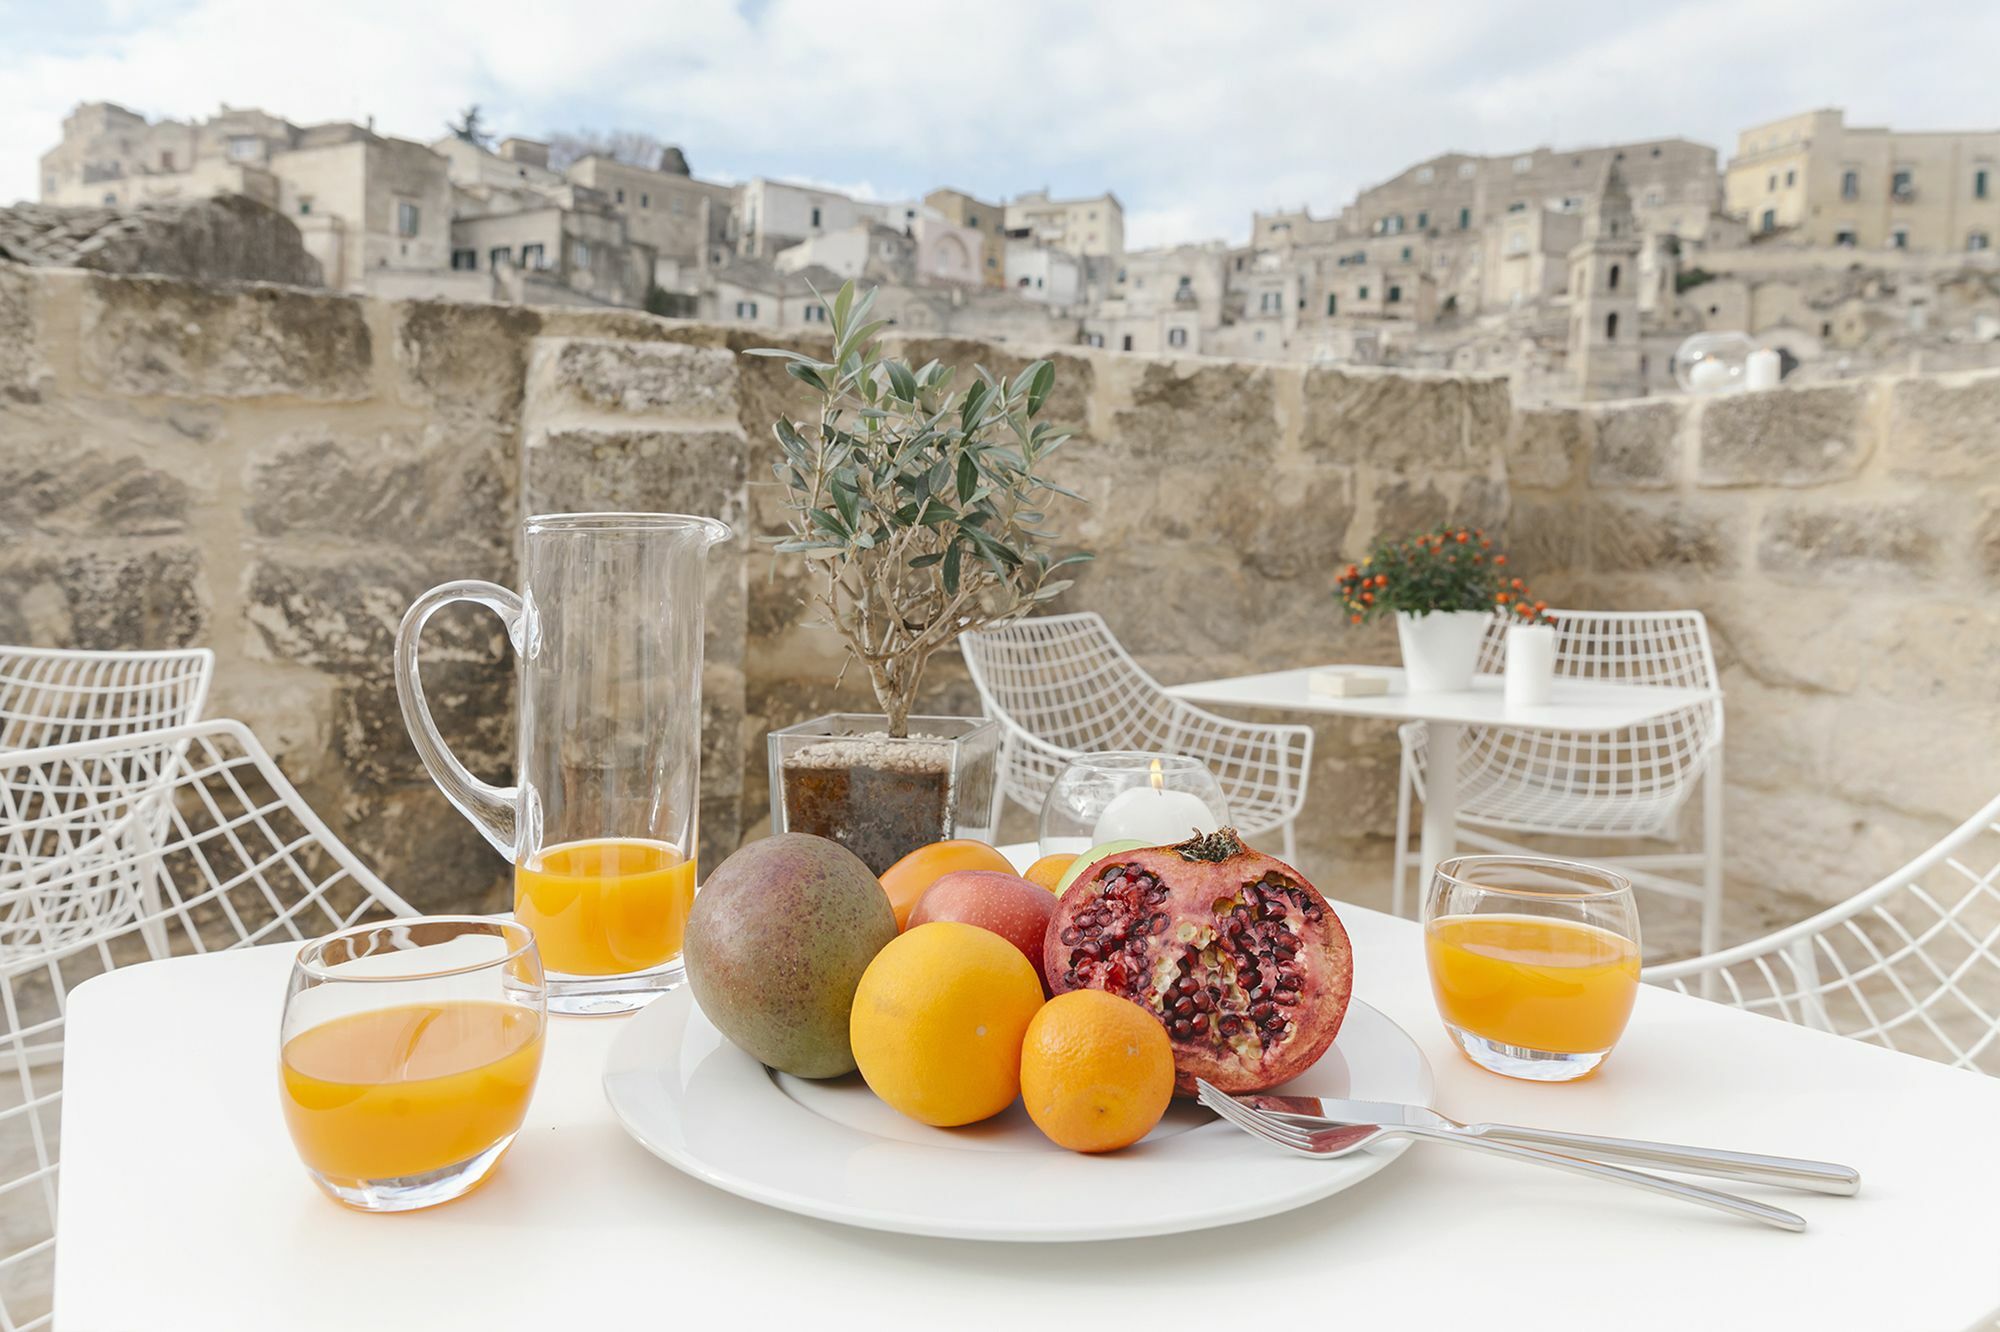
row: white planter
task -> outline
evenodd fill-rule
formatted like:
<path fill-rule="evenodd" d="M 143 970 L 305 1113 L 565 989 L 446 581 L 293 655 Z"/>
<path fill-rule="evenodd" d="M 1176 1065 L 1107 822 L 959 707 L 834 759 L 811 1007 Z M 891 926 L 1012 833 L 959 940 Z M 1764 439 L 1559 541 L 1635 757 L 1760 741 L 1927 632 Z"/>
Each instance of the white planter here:
<path fill-rule="evenodd" d="M 1420 615 L 1397 611 L 1396 621 L 1408 693 L 1460 692 L 1469 689 L 1476 669 L 1480 647 L 1491 613 L 1483 611 L 1450 611 Z"/>
<path fill-rule="evenodd" d="M 1516 625 L 1507 628 L 1504 680 L 1504 699 L 1509 708 L 1546 706 L 1550 703 L 1556 656 L 1556 631 L 1553 625 Z"/>

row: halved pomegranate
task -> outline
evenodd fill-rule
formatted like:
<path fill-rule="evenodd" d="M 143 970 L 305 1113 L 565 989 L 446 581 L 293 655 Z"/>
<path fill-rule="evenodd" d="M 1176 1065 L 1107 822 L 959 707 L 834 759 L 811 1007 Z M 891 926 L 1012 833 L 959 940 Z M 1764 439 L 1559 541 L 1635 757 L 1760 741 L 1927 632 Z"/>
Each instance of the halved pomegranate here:
<path fill-rule="evenodd" d="M 1121 995 L 1149 1010 L 1166 1027 L 1174 1052 L 1177 1093 L 1192 1094 L 1197 1076 L 1228 1092 L 1258 1092 L 1284 1083 L 1312 1065 L 1334 1041 L 1352 992 L 1352 955 L 1348 936 L 1333 910 L 1298 870 L 1244 846 L 1232 828 L 1179 844 L 1117 853 L 1090 866 L 1062 895 L 1044 938 L 1046 974 L 1053 993 L 1093 987 Z"/>

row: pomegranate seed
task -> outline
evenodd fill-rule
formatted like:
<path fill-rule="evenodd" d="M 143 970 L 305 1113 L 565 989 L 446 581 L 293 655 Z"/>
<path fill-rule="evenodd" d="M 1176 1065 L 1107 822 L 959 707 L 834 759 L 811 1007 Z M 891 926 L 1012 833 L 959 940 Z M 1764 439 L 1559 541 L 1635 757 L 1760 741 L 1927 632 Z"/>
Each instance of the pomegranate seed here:
<path fill-rule="evenodd" d="M 1182 1040 L 1190 1038 L 1194 1032 L 1194 1024 L 1190 1019 L 1180 1018 L 1171 1023 L 1169 1029 L 1171 1035 Z"/>
<path fill-rule="evenodd" d="M 1183 975 L 1175 982 L 1175 991 L 1181 994 L 1191 994 L 1199 987 L 1192 977 Z"/>
<path fill-rule="evenodd" d="M 1066 947 L 1074 947 L 1081 941 L 1081 934 L 1074 925 L 1063 930 L 1059 936 L 1061 944 Z"/>
<path fill-rule="evenodd" d="M 1261 974 L 1254 967 L 1238 972 L 1238 983 L 1246 990 L 1255 989 L 1261 980 Z"/>
<path fill-rule="evenodd" d="M 1293 991 L 1299 989 L 1302 983 L 1300 977 L 1295 974 L 1286 973 L 1279 976 L 1277 986 L 1280 990 Z"/>
<path fill-rule="evenodd" d="M 1220 1019 L 1219 1030 L 1224 1036 L 1232 1036 L 1238 1034 L 1241 1029 L 1241 1020 L 1235 1015 L 1225 1015 Z"/>
<path fill-rule="evenodd" d="M 1274 1032 L 1282 1029 L 1287 1024 L 1287 1018 L 1275 1014 L 1263 1019 L 1261 1025 L 1265 1030 Z"/>
<path fill-rule="evenodd" d="M 1193 1003 L 1198 1010 L 1205 1013 L 1213 1010 L 1216 1000 L 1206 992 L 1199 992 L 1192 996 Z"/>
<path fill-rule="evenodd" d="M 1271 1017 L 1276 1011 L 1274 1004 L 1268 1001 L 1263 1001 L 1253 1005 L 1250 1010 L 1252 1016 L 1261 1020 Z"/>
<path fill-rule="evenodd" d="M 1148 923 L 1148 934 L 1156 936 L 1163 934 L 1171 923 L 1169 917 L 1164 913 L 1155 913 Z"/>
<path fill-rule="evenodd" d="M 1195 1005 L 1193 1000 L 1185 996 L 1175 1001 L 1173 1005 L 1173 1012 L 1183 1017 L 1191 1016 L 1195 1009 Z"/>

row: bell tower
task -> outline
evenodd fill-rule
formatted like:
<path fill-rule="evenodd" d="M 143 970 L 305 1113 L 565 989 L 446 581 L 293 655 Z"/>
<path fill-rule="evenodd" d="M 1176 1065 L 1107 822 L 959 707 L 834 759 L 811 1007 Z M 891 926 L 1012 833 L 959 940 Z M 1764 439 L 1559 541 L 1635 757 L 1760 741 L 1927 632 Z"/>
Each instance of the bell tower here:
<path fill-rule="evenodd" d="M 1614 160 L 1584 227 L 1582 240 L 1570 251 L 1570 301 L 1569 364 L 1579 395 L 1588 400 L 1641 396 L 1644 392 L 1639 334 L 1639 257 L 1641 246 L 1629 193 Z"/>

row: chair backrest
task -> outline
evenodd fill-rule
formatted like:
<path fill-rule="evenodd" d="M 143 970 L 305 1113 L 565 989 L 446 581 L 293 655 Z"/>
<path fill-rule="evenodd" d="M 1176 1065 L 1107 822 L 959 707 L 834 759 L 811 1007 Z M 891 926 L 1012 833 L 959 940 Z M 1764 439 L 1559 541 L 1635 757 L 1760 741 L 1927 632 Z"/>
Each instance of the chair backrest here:
<path fill-rule="evenodd" d="M 1928 851 L 1845 902 L 1774 934 L 1710 955 L 1646 969 L 1643 979 L 1798 1023 L 2000 1076 L 2000 797 L 1995 798 Z"/>
<path fill-rule="evenodd" d="M 1654 814 L 1678 806 L 1723 738 L 1723 710 L 1720 694 L 1628 731 L 1610 734 L 1529 733 L 1489 727 L 1467 733 L 1465 740 L 1466 767 L 1518 774 L 1537 771 L 1578 797 L 1623 797 L 1644 800 Z M 1612 612 L 1551 609 L 1556 631 L 1557 677 L 1719 691 L 1719 678 L 1704 615 L 1700 611 Z M 1480 671 L 1499 674 L 1505 663 L 1506 620 L 1497 614 L 1481 644 Z"/>
<path fill-rule="evenodd" d="M 960 636 L 961 651 L 988 714 L 999 719 L 1012 736 L 1027 736 L 1044 746 L 1067 753 L 1118 750 L 1180 750 L 1182 738 L 1176 734 L 1177 708 L 1161 686 L 1133 660 L 1095 611 L 1025 618 L 994 629 Z M 1009 744 L 1008 795 L 1031 809 L 1038 807 L 1062 760 L 1019 744 Z"/>
<path fill-rule="evenodd" d="M 339 843 L 295 791 L 248 729 L 236 721 L 214 720 L 168 730 L 0 754 L 0 1066 L 14 1073 L 0 1082 L 0 1327 L 42 1326 L 53 1246 L 60 1088 L 57 1072 L 67 994 L 84 979 L 149 958 L 311 938 L 368 917 L 415 913 Z"/>
<path fill-rule="evenodd" d="M 199 718 L 211 683 L 214 657 L 206 648 L 132 652 L 34 648 L 0 645 L 0 751 L 57 745 L 182 725 Z"/>

